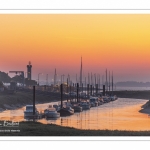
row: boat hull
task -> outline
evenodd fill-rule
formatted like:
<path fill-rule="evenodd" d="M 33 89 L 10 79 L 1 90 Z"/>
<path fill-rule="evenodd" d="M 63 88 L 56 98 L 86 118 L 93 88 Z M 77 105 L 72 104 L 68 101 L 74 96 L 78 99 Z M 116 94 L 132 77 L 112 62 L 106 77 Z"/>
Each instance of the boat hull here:
<path fill-rule="evenodd" d="M 73 107 L 75 113 L 76 112 L 82 112 L 82 107 Z"/>
<path fill-rule="evenodd" d="M 37 112 L 34 116 L 33 113 L 34 112 L 24 112 L 24 118 L 27 119 L 39 119 L 40 117 L 40 116 Z"/>
<path fill-rule="evenodd" d="M 74 111 L 64 110 L 66 109 L 61 109 L 58 111 L 60 114 L 60 116 L 69 116 L 74 114 Z"/>
<path fill-rule="evenodd" d="M 81 108 L 82 106 L 82 110 L 86 110 L 90 109 L 90 106 L 88 105 L 82 105 Z"/>
<path fill-rule="evenodd" d="M 91 107 L 97 107 L 98 105 L 98 103 L 91 103 Z"/>
<path fill-rule="evenodd" d="M 47 117 L 45 118 L 59 118 L 60 116 L 60 114 L 58 113 L 48 113 L 44 115 Z"/>

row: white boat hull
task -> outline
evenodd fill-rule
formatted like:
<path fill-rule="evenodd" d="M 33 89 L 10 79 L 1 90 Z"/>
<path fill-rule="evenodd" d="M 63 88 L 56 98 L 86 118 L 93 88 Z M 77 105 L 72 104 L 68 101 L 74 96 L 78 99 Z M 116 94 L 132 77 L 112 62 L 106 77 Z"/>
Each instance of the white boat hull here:
<path fill-rule="evenodd" d="M 24 118 L 30 118 L 28 119 L 32 118 L 30 119 L 35 118 L 40 118 L 40 115 L 37 113 L 36 112 L 34 116 L 33 113 L 34 112 L 24 112 Z"/>

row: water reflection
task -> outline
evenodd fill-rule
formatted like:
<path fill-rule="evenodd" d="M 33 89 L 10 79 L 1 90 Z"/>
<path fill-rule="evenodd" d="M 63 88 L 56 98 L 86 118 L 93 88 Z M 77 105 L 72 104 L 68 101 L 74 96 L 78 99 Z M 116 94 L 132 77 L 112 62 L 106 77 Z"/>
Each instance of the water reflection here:
<path fill-rule="evenodd" d="M 93 107 L 89 110 L 85 110 L 82 112 L 75 113 L 74 115 L 66 117 L 62 117 L 57 119 L 46 119 L 44 118 L 37 121 L 46 124 L 55 124 L 63 126 L 67 126 L 74 127 L 80 129 L 108 129 L 115 130 L 113 129 L 126 130 L 150 130 L 150 125 L 149 127 L 150 121 L 150 116 L 149 118 L 147 114 L 138 113 L 141 108 L 141 106 L 147 102 L 147 100 L 131 99 L 124 98 L 120 98 L 120 99 L 101 105 L 98 107 Z M 15 110 L 8 110 L 1 113 L 0 114 L 0 120 L 4 120 L 23 121 L 24 119 L 24 113 L 25 107 L 23 107 L 23 108 Z M 50 103 L 45 103 L 47 104 L 40 104 L 36 105 L 37 109 L 41 111 L 42 111 L 47 108 Z"/>

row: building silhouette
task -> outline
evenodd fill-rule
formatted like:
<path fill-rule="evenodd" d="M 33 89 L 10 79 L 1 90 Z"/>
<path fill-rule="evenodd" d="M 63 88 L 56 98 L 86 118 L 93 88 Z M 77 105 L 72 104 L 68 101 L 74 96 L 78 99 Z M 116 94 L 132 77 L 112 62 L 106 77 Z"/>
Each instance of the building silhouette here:
<path fill-rule="evenodd" d="M 32 69 L 31 71 L 32 67 L 30 60 L 29 63 L 27 66 L 27 76 L 28 80 L 31 80 L 32 78 Z"/>

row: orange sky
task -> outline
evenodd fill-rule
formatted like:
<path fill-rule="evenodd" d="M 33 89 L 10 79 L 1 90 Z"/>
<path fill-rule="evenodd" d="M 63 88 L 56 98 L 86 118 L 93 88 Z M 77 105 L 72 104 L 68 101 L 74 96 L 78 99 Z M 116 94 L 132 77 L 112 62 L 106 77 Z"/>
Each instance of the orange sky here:
<path fill-rule="evenodd" d="M 26 71 L 26 66 L 29 60 L 31 61 L 33 66 L 33 78 L 37 80 L 37 73 L 44 72 L 43 77 L 40 78 L 44 80 L 47 73 L 53 78 L 54 69 L 56 66 L 58 75 L 70 73 L 73 78 L 77 72 L 79 75 L 80 65 L 80 57 L 83 56 L 83 63 L 84 75 L 87 75 L 87 71 L 100 74 L 104 75 L 106 67 L 109 70 L 114 71 L 115 77 L 115 81 L 124 81 L 128 80 L 145 81 L 149 81 L 150 79 L 150 15 L 143 14 L 143 15 L 120 14 L 116 15 L 112 14 L 108 15 L 104 14 L 81 14 L 63 14 L 55 15 L 50 14 L 46 15 L 45 14 L 41 15 L 37 14 L 33 15 L 25 14 L 27 15 L 6 15 L 0 14 L 0 70 L 7 72 L 11 70 L 21 70 Z"/>

